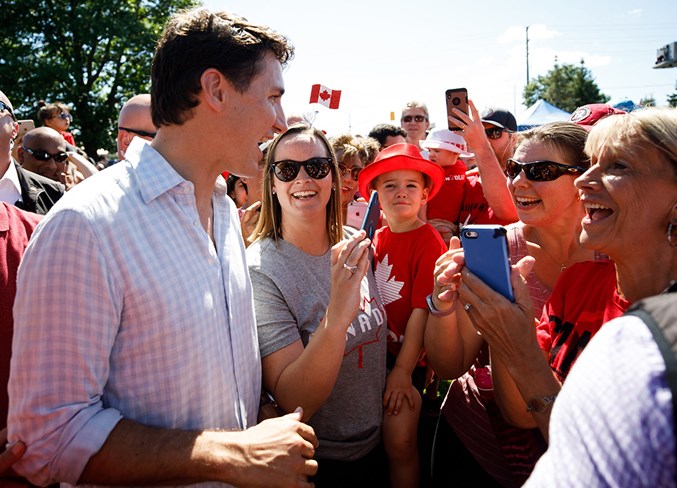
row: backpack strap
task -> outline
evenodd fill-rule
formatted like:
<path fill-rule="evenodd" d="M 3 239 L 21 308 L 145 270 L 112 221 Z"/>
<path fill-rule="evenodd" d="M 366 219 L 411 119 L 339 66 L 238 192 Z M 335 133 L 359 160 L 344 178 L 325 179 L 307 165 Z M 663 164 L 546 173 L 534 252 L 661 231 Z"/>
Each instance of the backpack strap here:
<path fill-rule="evenodd" d="M 641 300 L 631 306 L 625 315 L 635 315 L 644 321 L 652 334 L 666 365 L 666 378 L 672 394 L 673 426 L 677 439 L 677 292 L 677 282 L 673 282 L 669 288 L 659 295 Z"/>

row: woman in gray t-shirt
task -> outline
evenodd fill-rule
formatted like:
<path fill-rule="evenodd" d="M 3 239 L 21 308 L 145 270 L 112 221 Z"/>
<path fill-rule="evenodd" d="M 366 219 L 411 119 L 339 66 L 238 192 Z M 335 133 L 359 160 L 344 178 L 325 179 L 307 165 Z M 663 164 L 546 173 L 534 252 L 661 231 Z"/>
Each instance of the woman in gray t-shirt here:
<path fill-rule="evenodd" d="M 264 386 L 284 411 L 291 412 L 298 406 L 304 407 L 303 419 L 314 428 L 320 444 L 316 454 L 319 464 L 318 474 L 313 481 L 319 486 L 387 485 L 387 469 L 381 445 L 382 398 L 385 381 L 385 314 L 371 268 L 371 243 L 362 231 L 350 234 L 343 230 L 340 203 L 340 179 L 336 159 L 329 143 L 321 131 L 300 124 L 293 127 L 274 141 L 269 150 L 263 178 L 261 216 L 246 255 L 253 285 Z"/>

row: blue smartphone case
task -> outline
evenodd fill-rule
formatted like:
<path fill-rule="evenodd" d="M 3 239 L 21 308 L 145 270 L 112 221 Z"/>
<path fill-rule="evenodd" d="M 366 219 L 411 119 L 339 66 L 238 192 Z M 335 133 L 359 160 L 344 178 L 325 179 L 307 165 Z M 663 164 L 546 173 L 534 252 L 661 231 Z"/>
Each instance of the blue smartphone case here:
<path fill-rule="evenodd" d="M 362 224 L 361 229 L 367 231 L 367 238 L 373 240 L 374 234 L 378 227 L 380 215 L 380 209 L 377 192 L 373 190 L 369 202 Z"/>
<path fill-rule="evenodd" d="M 497 225 L 467 225 L 461 229 L 461 239 L 465 257 L 465 266 L 494 290 L 500 293 L 514 303 L 514 297 L 510 277 L 510 267 L 508 243 L 506 235 L 507 231 L 504 227 Z"/>

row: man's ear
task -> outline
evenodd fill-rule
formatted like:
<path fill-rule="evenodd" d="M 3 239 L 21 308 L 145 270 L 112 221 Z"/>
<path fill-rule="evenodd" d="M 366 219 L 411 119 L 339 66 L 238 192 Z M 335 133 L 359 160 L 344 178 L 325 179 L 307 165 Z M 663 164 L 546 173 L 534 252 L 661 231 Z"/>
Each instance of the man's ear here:
<path fill-rule="evenodd" d="M 24 158 L 24 154 L 25 154 L 24 150 L 20 145 L 17 149 L 17 154 L 18 162 L 19 162 L 21 166 L 23 166 Z"/>
<path fill-rule="evenodd" d="M 228 101 L 229 89 L 232 89 L 232 85 L 228 81 L 218 70 L 211 68 L 204 71 L 200 77 L 200 81 L 202 90 L 201 94 L 203 99 L 207 105 L 216 111 L 220 111 L 227 105 Z"/>
<path fill-rule="evenodd" d="M 13 125 L 13 129 L 11 135 L 11 140 L 13 141 L 17 138 L 19 130 L 19 124 L 16 122 L 14 122 Z"/>

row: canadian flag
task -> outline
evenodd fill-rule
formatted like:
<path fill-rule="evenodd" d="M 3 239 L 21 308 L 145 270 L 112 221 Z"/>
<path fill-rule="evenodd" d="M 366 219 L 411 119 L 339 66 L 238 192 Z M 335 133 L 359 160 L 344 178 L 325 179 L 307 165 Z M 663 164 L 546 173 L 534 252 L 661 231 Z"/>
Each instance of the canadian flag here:
<path fill-rule="evenodd" d="M 331 109 L 338 109 L 341 95 L 341 90 L 332 90 L 320 84 L 316 84 L 312 86 L 310 98 L 310 103 L 319 103 Z"/>

